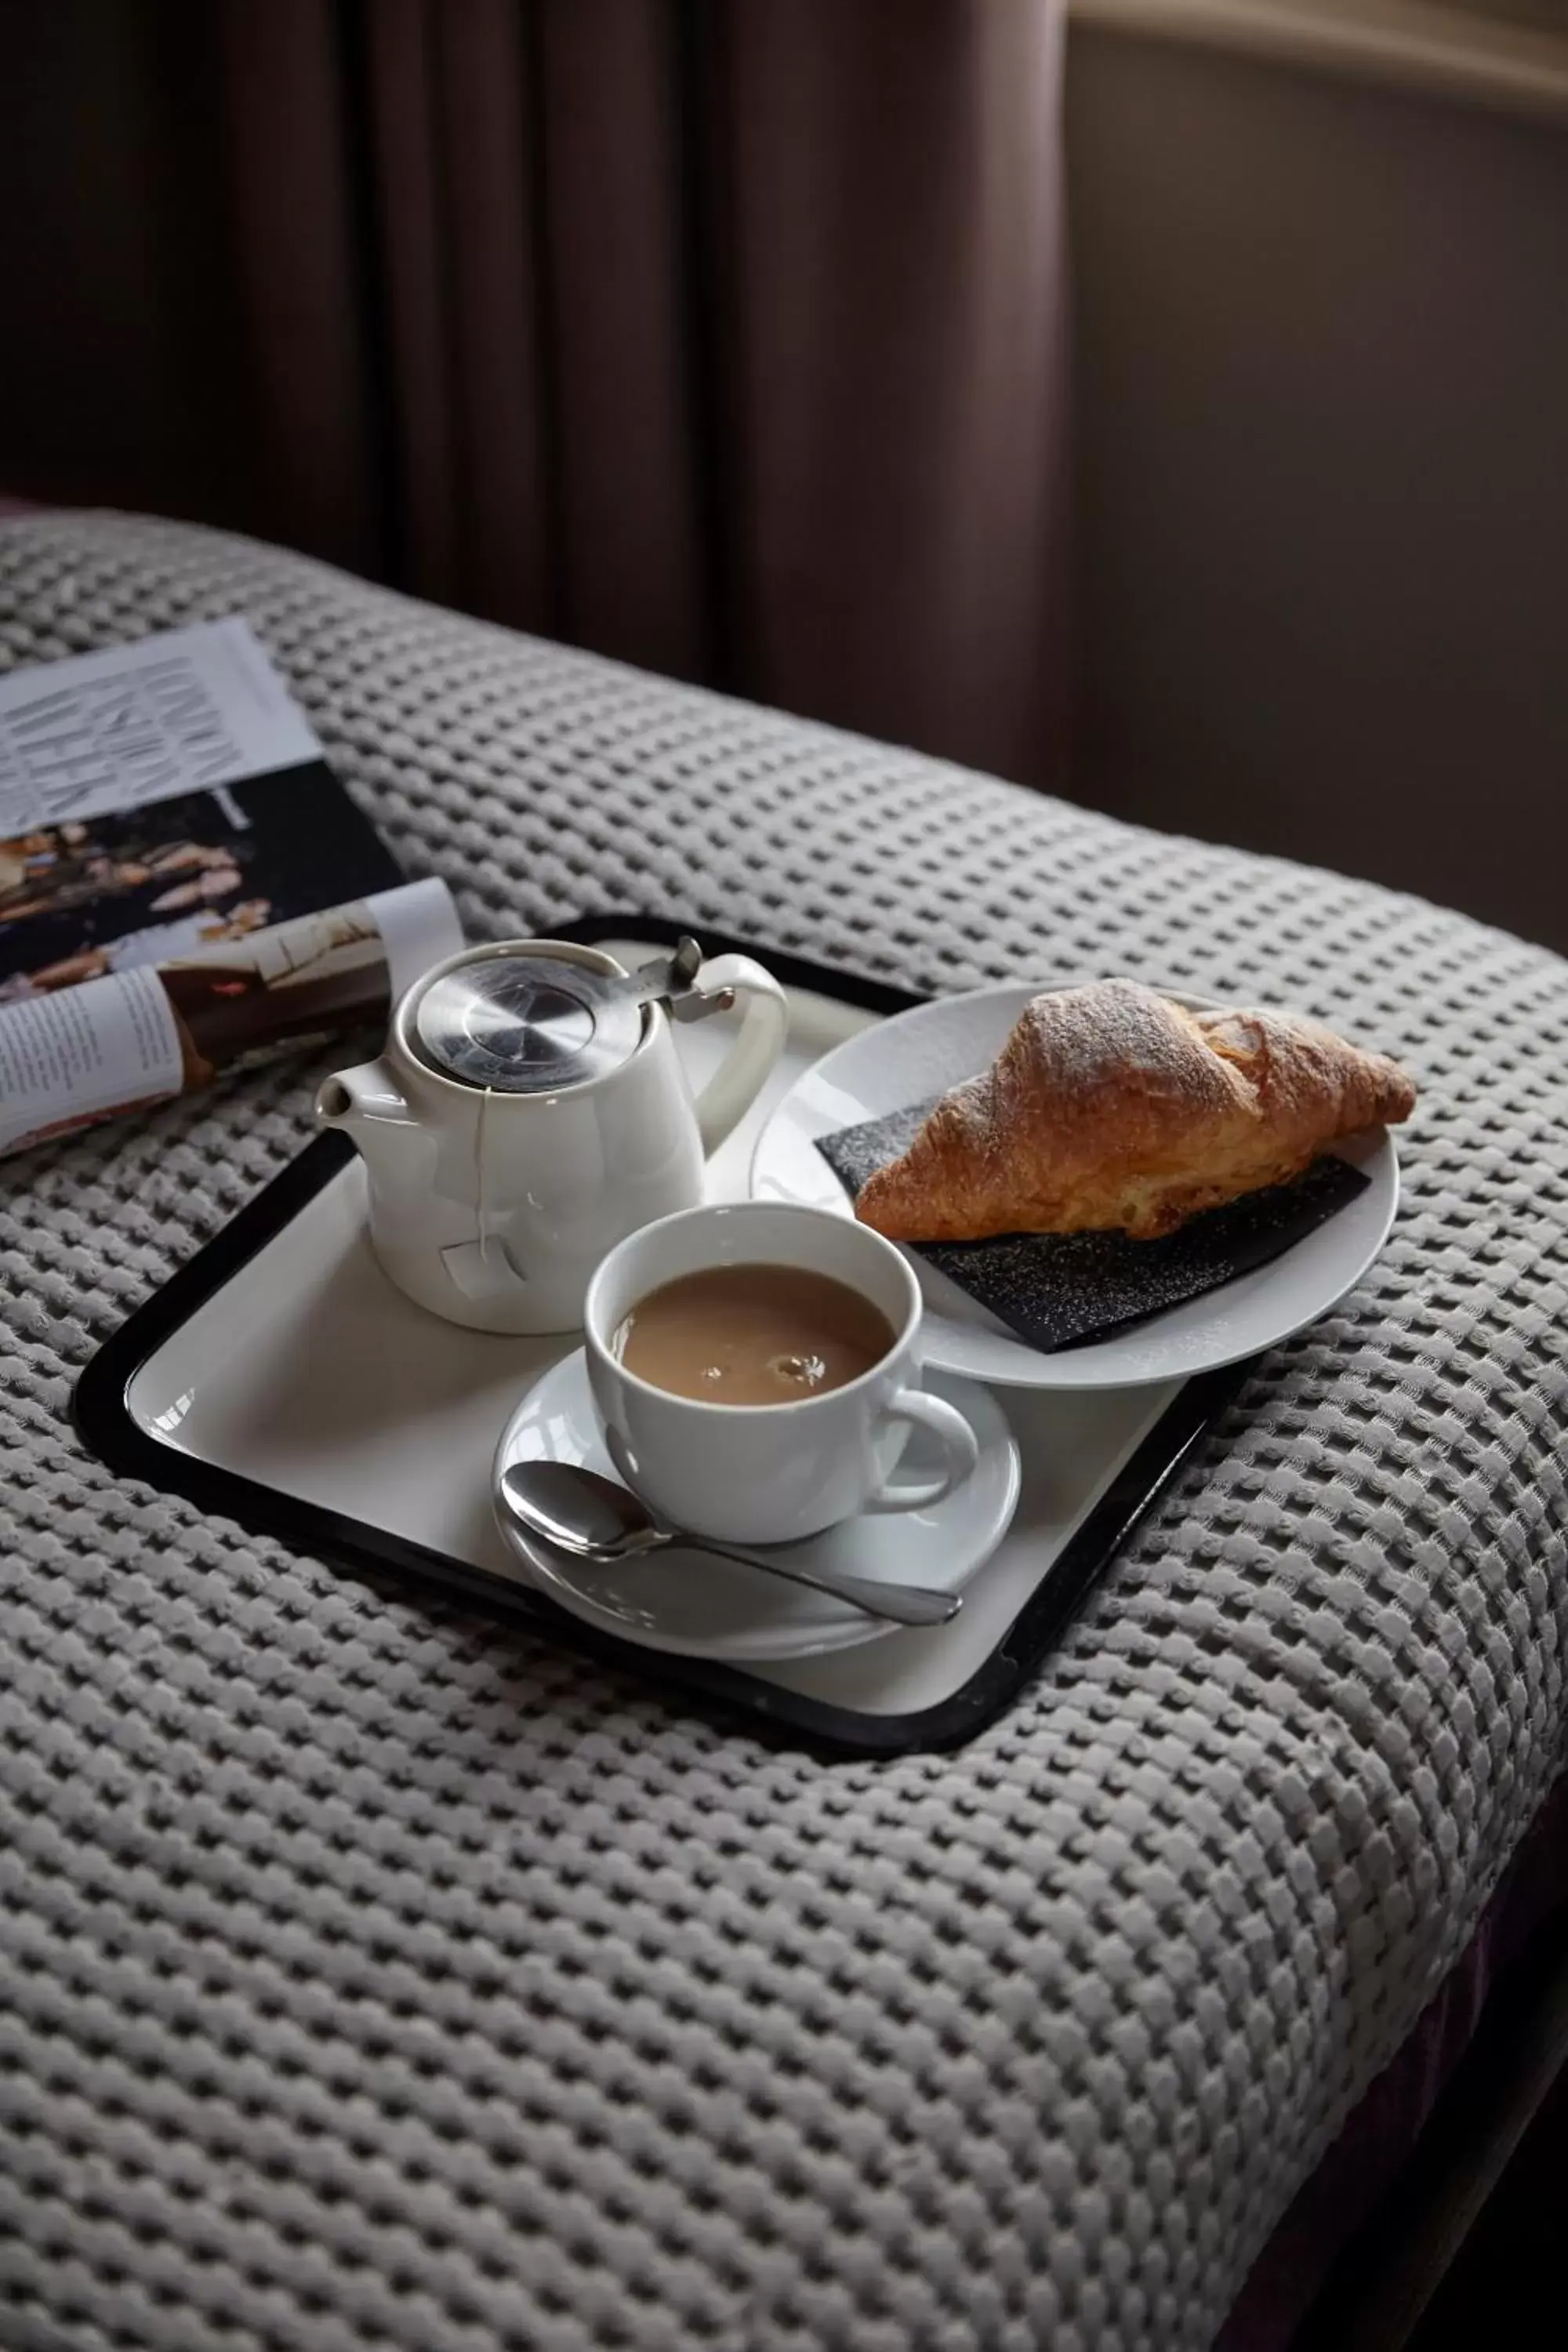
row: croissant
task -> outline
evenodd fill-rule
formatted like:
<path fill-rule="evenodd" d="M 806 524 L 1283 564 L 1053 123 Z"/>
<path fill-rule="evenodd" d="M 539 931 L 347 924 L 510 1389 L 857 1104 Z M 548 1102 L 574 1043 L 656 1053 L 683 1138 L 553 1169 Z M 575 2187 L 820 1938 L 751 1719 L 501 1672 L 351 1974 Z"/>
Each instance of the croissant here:
<path fill-rule="evenodd" d="M 856 1216 L 891 1240 L 964 1241 L 1009 1233 L 1122 1229 L 1137 1239 L 1167 1234 L 1194 1213 L 1297 1175 L 1334 1139 L 1409 1116 L 1416 1091 L 1399 1066 L 1295 1014 L 1255 1010 L 1188 1011 L 1126 978 L 1039 994 L 1023 1012 L 992 1069 L 943 1096 L 903 1154 L 868 1180 L 856 1203 Z"/>

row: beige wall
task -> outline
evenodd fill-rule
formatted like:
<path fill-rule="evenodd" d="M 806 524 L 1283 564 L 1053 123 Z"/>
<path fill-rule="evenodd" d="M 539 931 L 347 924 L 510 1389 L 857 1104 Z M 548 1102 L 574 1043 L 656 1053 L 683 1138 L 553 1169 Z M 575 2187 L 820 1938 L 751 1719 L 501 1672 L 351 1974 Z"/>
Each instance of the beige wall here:
<path fill-rule="evenodd" d="M 1076 266 L 1080 697 L 1078 787 L 1084 799 L 1135 818 L 1284 852 L 1400 883 L 1568 949 L 1568 122 L 1079 24 L 1070 38 L 1067 106 Z"/>

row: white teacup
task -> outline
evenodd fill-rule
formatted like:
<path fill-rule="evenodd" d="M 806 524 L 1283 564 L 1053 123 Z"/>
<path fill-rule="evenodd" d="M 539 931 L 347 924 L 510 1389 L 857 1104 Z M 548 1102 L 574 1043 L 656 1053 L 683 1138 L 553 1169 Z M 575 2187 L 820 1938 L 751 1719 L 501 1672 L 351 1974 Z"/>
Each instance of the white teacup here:
<path fill-rule="evenodd" d="M 590 1285 L 584 1312 L 589 1376 L 599 1414 L 639 1493 L 657 1513 L 679 1527 L 717 1540 L 765 1545 L 800 1540 L 862 1512 L 924 1508 L 942 1499 L 974 1470 L 978 1450 L 972 1426 L 954 1407 L 919 1390 L 921 1298 L 913 1271 L 897 1248 L 867 1227 L 814 1207 L 752 1202 L 700 1207 L 669 1215 L 636 1232 L 608 1253 Z M 665 1391 L 626 1370 L 616 1353 L 617 1334 L 630 1311 L 665 1284 L 718 1265 L 757 1264 L 805 1268 L 850 1286 L 880 1310 L 896 1336 L 886 1354 L 858 1380 L 797 1401 L 753 1406 L 711 1403 Z M 892 1477 L 911 1429 L 918 1424 L 936 1440 L 945 1460 L 938 1475 L 895 1484 Z"/>

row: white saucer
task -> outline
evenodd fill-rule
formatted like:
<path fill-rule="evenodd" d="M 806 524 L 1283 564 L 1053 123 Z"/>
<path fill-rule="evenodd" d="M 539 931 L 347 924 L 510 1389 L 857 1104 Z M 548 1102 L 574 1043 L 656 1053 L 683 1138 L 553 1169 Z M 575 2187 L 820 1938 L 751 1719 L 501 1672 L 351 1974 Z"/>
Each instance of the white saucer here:
<path fill-rule="evenodd" d="M 575 1560 L 527 1536 L 498 1505 L 497 1518 L 503 1537 L 539 1590 L 588 1623 L 655 1650 L 735 1662 L 773 1662 L 849 1648 L 900 1629 L 759 1570 L 680 1549 L 612 1568 Z M 965 1412 L 980 1443 L 979 1466 L 957 1491 L 930 1509 L 862 1516 L 791 1550 L 812 1569 L 957 1591 L 998 1545 L 1015 1513 L 1021 1479 L 1017 1446 L 999 1405 L 982 1389 L 938 1375 L 927 1385 Z M 584 1354 L 581 1349 L 547 1370 L 519 1404 L 502 1434 L 495 1457 L 492 1494 L 505 1470 L 518 1461 L 542 1458 L 579 1464 L 616 1477 L 593 1405 Z M 917 1430 L 905 1457 L 911 1474 L 931 1471 Z"/>
<path fill-rule="evenodd" d="M 1367 1190 L 1271 1263 L 1119 1336 L 1050 1355 L 1027 1346 L 933 1268 L 911 1254 L 926 1302 L 921 1345 L 927 1366 L 994 1384 L 1062 1390 L 1115 1388 L 1187 1377 L 1263 1350 L 1317 1319 L 1350 1290 L 1376 1257 L 1394 1222 L 1399 1193 L 1397 1153 L 1386 1129 L 1377 1129 L 1336 1147 L 1339 1155 L 1371 1178 Z M 816 1147 L 816 1139 L 921 1102 L 985 1069 L 1039 986 L 1011 982 L 940 1000 L 883 1021 L 847 1040 L 803 1073 L 773 1111 L 758 1141 L 751 1169 L 752 1196 L 808 1203 L 850 1216 L 852 1208 L 837 1177 Z M 1172 1000 L 1197 1008 L 1215 1001 L 1168 989 Z"/>

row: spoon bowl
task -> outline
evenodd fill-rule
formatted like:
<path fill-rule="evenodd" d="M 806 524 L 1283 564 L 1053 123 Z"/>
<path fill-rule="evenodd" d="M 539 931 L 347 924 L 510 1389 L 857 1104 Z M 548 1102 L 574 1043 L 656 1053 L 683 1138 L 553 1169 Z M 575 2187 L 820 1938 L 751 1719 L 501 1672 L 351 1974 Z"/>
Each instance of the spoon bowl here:
<path fill-rule="evenodd" d="M 612 1562 L 660 1548 L 667 1540 L 639 1499 L 623 1486 L 584 1467 L 545 1460 L 535 1460 L 510 1466 L 501 1481 L 506 1498 L 521 1522 L 534 1535 L 567 1554 Z"/>

